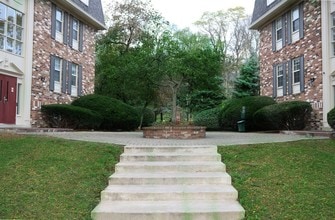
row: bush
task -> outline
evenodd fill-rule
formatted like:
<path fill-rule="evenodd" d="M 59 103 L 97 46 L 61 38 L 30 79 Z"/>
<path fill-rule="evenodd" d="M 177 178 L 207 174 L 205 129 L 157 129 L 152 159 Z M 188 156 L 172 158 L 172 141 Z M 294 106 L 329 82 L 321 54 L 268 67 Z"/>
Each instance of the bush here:
<path fill-rule="evenodd" d="M 327 121 L 331 128 L 334 129 L 335 129 L 335 108 L 332 109 L 332 110 L 327 113 Z"/>
<path fill-rule="evenodd" d="M 148 108 L 145 108 L 143 116 L 142 127 L 148 126 L 152 125 L 155 121 L 155 115 L 154 111 Z M 138 107 L 135 109 L 139 112 L 138 113 L 140 116 L 141 117 L 143 109 L 142 107 Z"/>
<path fill-rule="evenodd" d="M 139 124 L 139 119 L 140 117 L 138 113 L 135 108 L 122 102 L 122 101 L 112 98 L 105 96 L 92 94 L 90 95 L 82 96 L 72 102 L 72 105 L 87 108 L 93 111 L 95 111 L 101 114 L 103 119 L 100 129 L 107 130 L 132 130 L 137 128 Z"/>
<path fill-rule="evenodd" d="M 214 109 L 210 109 L 202 111 L 196 114 L 193 119 L 194 125 L 200 126 L 204 126 L 208 129 L 206 130 L 220 130 L 219 119 L 220 108 L 212 108 Z"/>
<path fill-rule="evenodd" d="M 98 128 L 102 121 L 102 116 L 98 113 L 85 108 L 64 104 L 51 104 L 49 105 L 42 105 L 41 110 L 43 117 L 44 121 L 51 127 L 71 128 L 74 129 L 91 129 Z"/>
<path fill-rule="evenodd" d="M 265 130 L 300 130 L 304 129 L 309 120 L 312 109 L 310 103 L 303 101 L 287 101 L 289 102 L 284 102 L 264 107 L 258 111 L 254 115 L 254 119 L 258 126 L 262 127 L 264 131 Z"/>
<path fill-rule="evenodd" d="M 246 131 L 253 131 L 259 129 L 255 123 L 254 124 L 253 116 L 256 111 L 266 106 L 274 104 L 276 102 L 272 98 L 263 96 L 250 96 L 248 97 L 231 99 L 224 102 L 219 115 L 219 122 L 222 129 L 227 130 L 237 130 L 237 122 L 241 120 L 241 115 L 242 107 L 245 106 L 246 112 L 245 111 Z"/>

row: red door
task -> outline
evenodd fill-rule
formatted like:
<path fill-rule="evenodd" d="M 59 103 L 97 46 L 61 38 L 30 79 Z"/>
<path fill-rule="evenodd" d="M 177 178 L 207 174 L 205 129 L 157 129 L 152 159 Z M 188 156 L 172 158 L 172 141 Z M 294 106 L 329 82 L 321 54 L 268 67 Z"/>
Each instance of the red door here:
<path fill-rule="evenodd" d="M 0 73 L 0 123 L 11 124 L 15 124 L 16 114 L 16 91 L 17 79 L 14 77 L 2 75 Z"/>

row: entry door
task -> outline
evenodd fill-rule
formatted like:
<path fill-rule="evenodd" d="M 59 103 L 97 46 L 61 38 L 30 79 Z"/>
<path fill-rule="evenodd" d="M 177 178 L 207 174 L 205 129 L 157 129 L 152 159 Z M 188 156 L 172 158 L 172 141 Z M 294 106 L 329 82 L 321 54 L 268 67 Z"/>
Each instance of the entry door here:
<path fill-rule="evenodd" d="M 16 91 L 17 79 L 14 77 L 7 76 L 3 75 L 0 74 L 0 123 L 11 124 L 15 124 L 16 114 Z"/>

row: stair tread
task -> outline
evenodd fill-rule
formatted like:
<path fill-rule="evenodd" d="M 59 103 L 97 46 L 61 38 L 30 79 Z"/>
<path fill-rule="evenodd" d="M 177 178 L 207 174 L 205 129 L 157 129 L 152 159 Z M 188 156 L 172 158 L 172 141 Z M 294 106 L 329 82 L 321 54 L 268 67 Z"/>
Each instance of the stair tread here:
<path fill-rule="evenodd" d="M 222 162 L 218 161 L 172 161 L 174 162 L 168 161 L 122 161 L 117 164 L 118 165 L 126 165 L 143 166 L 147 165 L 152 166 L 162 166 L 181 165 L 189 165 L 187 166 L 194 165 L 224 165 Z"/>
<path fill-rule="evenodd" d="M 115 173 L 110 176 L 110 178 L 130 178 L 128 177 L 135 178 L 184 178 L 195 177 L 204 178 L 209 177 L 207 178 L 214 177 L 230 177 L 229 173 L 223 172 L 173 172 L 165 173 L 167 172 L 161 173 L 142 172 L 140 173 L 130 173 L 132 172 L 125 173 L 121 172 L 123 173 Z"/>
<path fill-rule="evenodd" d="M 160 185 L 156 184 L 158 185 L 110 185 L 103 191 L 108 192 L 112 192 L 125 193 L 123 192 L 132 193 L 169 193 L 174 192 L 183 193 L 181 192 L 188 193 L 192 193 L 197 192 L 201 193 L 212 192 L 237 192 L 237 190 L 231 185 L 226 184 L 214 185 L 203 184 L 201 185 L 166 185 Z"/>
<path fill-rule="evenodd" d="M 176 201 L 103 201 L 92 211 L 97 213 L 102 212 L 117 213 L 195 213 L 218 212 L 244 212 L 243 208 L 238 201 L 232 200 L 181 200 L 183 201 L 178 200 Z"/>

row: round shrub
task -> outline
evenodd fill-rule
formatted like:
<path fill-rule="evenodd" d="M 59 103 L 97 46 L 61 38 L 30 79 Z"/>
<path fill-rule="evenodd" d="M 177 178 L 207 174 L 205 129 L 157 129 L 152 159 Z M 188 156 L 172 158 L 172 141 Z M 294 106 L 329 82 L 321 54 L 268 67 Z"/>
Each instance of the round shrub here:
<path fill-rule="evenodd" d="M 255 123 L 264 130 L 300 130 L 304 129 L 308 122 L 312 109 L 310 103 L 303 101 L 288 101 L 264 107 L 256 112 L 255 111 L 254 117 Z"/>
<path fill-rule="evenodd" d="M 254 124 L 253 116 L 256 111 L 266 106 L 274 104 L 275 102 L 271 97 L 261 96 L 247 96 L 249 97 L 231 99 L 223 103 L 223 106 L 219 115 L 219 122 L 221 127 L 225 130 L 237 130 L 237 122 L 241 120 L 241 114 L 243 106 L 245 107 L 245 125 L 247 131 L 253 131 L 259 129 L 255 123 Z"/>
<path fill-rule="evenodd" d="M 98 128 L 102 121 L 102 116 L 98 113 L 85 108 L 70 105 L 66 104 L 52 104 L 48 105 L 42 105 L 41 110 L 43 117 L 44 121 L 51 127 L 71 128 L 74 129 L 91 129 Z"/>
<path fill-rule="evenodd" d="M 212 108 L 214 109 L 210 109 L 202 111 L 198 113 L 194 116 L 193 121 L 194 125 L 201 126 L 205 126 L 207 130 L 220 130 L 219 119 L 220 108 Z"/>
<path fill-rule="evenodd" d="M 72 105 L 87 108 L 93 111 L 95 111 L 102 115 L 103 120 L 100 128 L 104 130 L 133 130 L 137 128 L 139 124 L 139 119 L 140 117 L 138 113 L 135 108 L 131 106 L 126 104 L 119 100 L 105 96 L 100 95 L 90 94 L 91 95 L 82 96 L 72 102 Z"/>
<path fill-rule="evenodd" d="M 327 121 L 331 128 L 334 129 L 335 129 L 335 108 L 334 108 L 328 112 L 327 115 Z"/>

